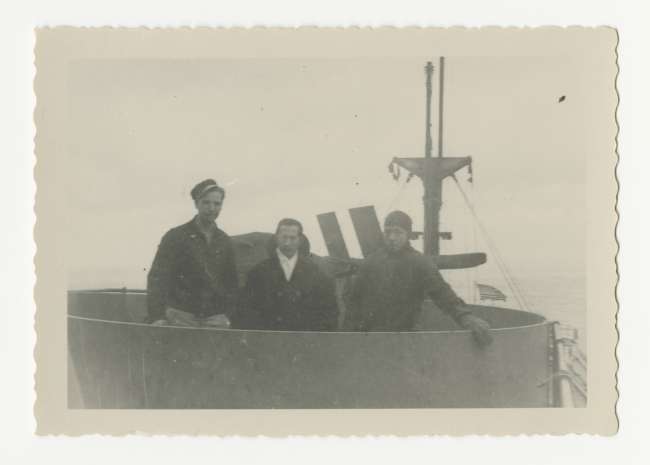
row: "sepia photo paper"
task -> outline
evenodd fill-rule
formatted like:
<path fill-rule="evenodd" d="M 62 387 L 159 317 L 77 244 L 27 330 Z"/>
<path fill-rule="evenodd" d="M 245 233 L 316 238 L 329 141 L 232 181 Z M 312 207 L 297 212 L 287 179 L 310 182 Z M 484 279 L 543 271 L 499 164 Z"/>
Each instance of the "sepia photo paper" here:
<path fill-rule="evenodd" d="M 246 436 L 333 435 L 421 435 L 616 434 L 616 290 L 617 34 L 613 28 L 233 28 L 50 28 L 36 30 L 36 167 L 36 415 L 38 435 L 143 434 Z"/>

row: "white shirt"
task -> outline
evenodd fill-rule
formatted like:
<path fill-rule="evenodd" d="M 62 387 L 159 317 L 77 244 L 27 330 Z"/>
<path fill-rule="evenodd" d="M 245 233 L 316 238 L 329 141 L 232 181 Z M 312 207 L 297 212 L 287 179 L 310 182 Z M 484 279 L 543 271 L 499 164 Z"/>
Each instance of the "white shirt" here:
<path fill-rule="evenodd" d="M 291 277 L 297 261 L 298 253 L 295 253 L 290 259 L 285 255 L 278 249 L 276 249 L 280 264 L 284 272 L 285 277 L 287 281 L 290 281 Z"/>

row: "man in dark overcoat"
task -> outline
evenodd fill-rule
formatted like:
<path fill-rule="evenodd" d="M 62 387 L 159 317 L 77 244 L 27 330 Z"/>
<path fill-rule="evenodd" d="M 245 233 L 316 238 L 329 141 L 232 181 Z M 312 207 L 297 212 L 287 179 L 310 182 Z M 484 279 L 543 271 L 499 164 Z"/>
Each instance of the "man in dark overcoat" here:
<path fill-rule="evenodd" d="M 488 345 L 491 341 L 488 323 L 475 316 L 468 310 L 463 301 L 444 280 L 432 261 L 411 246 L 409 238 L 412 232 L 412 220 L 405 212 L 395 211 L 386 216 L 384 227 L 384 245 L 362 263 L 350 297 L 350 308 L 343 326 L 347 329 L 357 331 L 412 331 L 421 312 L 424 299 L 429 296 L 437 306 L 455 320 L 457 324 L 463 328 L 471 330 L 480 345 Z"/>
<path fill-rule="evenodd" d="M 229 236 L 216 225 L 216 220 L 221 211 L 225 197 L 225 191 L 212 179 L 208 179 L 198 184 L 190 191 L 197 213 L 192 220 L 169 231 L 162 238 L 148 275 L 147 290 L 148 321 L 154 325 L 207 326 L 227 327 L 235 309 L 238 283 L 233 248 Z"/>
<path fill-rule="evenodd" d="M 241 297 L 241 304 L 235 326 L 239 328 L 252 329 L 298 331 L 328 331 L 337 329 L 338 310 L 333 280 L 322 271 L 310 258 L 308 241 L 304 235 L 301 223 L 293 219 L 283 219 L 279 223 L 269 248 L 269 257 L 257 265 L 248 273 L 245 287 Z"/>

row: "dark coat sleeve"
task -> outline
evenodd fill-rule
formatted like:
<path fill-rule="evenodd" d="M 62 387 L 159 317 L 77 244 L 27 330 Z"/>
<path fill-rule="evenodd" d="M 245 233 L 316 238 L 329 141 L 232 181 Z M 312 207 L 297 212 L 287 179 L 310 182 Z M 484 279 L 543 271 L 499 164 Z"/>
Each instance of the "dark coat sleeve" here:
<path fill-rule="evenodd" d="M 147 306 L 148 314 L 147 321 L 150 322 L 165 318 L 165 310 L 171 285 L 173 280 L 174 265 L 176 250 L 172 233 L 168 232 L 163 237 L 159 245 L 150 270 L 147 277 Z"/>
<path fill-rule="evenodd" d="M 344 320 L 343 329 L 353 331 L 361 331 L 366 329 L 362 305 L 362 297 L 368 290 L 370 264 L 366 261 L 361 266 L 357 275 L 351 278 L 351 290 L 349 298 L 346 304 L 346 314 Z"/>
<path fill-rule="evenodd" d="M 460 324 L 460 319 L 465 315 L 471 313 L 466 309 L 464 301 L 458 296 L 444 279 L 435 265 L 423 257 L 419 264 L 424 281 L 425 294 L 427 294 L 439 308 L 452 318 L 456 323 Z"/>
<path fill-rule="evenodd" d="M 259 329 L 262 324 L 261 318 L 263 293 L 261 271 L 259 267 L 255 267 L 248 272 L 246 278 L 246 282 L 241 292 L 237 301 L 237 310 L 232 319 L 233 326 L 238 329 Z"/>
<path fill-rule="evenodd" d="M 317 269 L 316 278 L 316 283 L 314 299 L 315 303 L 315 325 L 319 330 L 332 331 L 338 329 L 338 306 L 336 297 L 334 280 L 321 271 Z"/>
<path fill-rule="evenodd" d="M 238 278 L 235 255 L 234 248 L 232 241 L 229 237 L 227 243 L 225 250 L 225 270 L 224 275 L 225 299 L 225 312 L 229 319 L 233 319 L 237 310 L 238 290 Z"/>

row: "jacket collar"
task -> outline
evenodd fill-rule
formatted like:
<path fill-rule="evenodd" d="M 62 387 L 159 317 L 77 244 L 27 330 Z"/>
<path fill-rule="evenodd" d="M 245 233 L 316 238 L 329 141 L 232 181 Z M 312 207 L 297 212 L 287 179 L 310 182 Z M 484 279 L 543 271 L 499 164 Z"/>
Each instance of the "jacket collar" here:
<path fill-rule="evenodd" d="M 204 237 L 203 233 L 198 224 L 198 215 L 193 217 L 190 221 L 185 224 L 186 229 L 190 238 L 195 239 L 198 237 Z M 221 230 L 215 222 L 215 237 Z"/>
<path fill-rule="evenodd" d="M 393 251 L 389 249 L 386 245 L 383 245 L 382 247 L 385 254 L 390 257 L 402 257 L 409 254 L 413 251 L 415 250 L 410 243 L 409 241 L 405 246 L 397 251 Z"/>
<path fill-rule="evenodd" d="M 299 251 L 296 256 L 296 261 L 291 278 L 289 281 L 290 282 L 294 281 L 295 277 L 299 273 L 306 263 L 308 259 L 304 254 Z M 274 268 L 277 272 L 282 274 L 284 280 L 284 272 L 276 249 L 272 253 L 270 258 Z"/>

